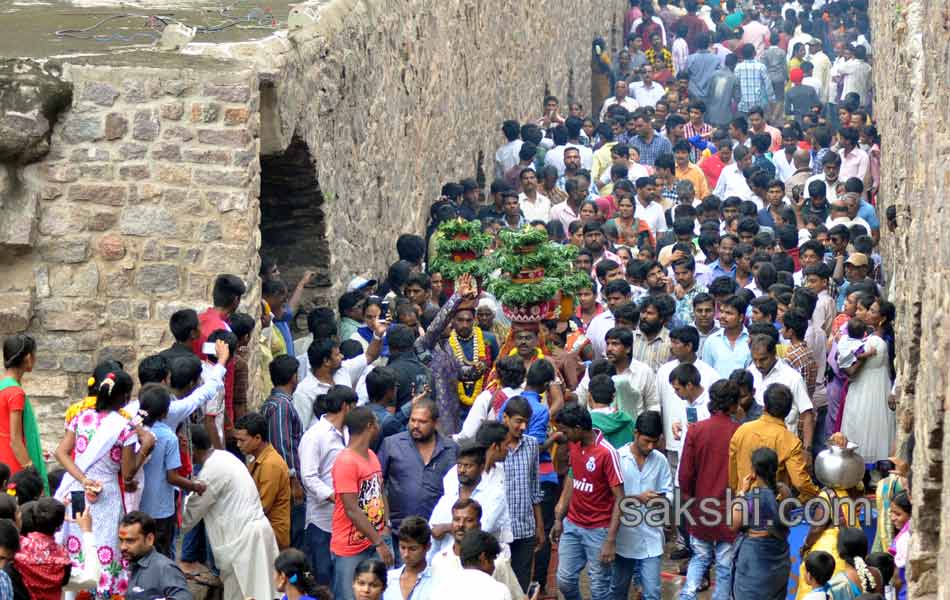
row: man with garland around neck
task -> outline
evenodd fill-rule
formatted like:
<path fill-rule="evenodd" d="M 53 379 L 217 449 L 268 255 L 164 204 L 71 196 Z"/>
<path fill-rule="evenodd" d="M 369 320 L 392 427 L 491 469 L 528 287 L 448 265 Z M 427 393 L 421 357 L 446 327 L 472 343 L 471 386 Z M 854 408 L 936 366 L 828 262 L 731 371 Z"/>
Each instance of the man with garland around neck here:
<path fill-rule="evenodd" d="M 456 387 L 463 417 L 478 395 L 483 391 L 489 373 L 499 352 L 499 344 L 493 333 L 484 330 L 476 323 L 474 309 L 466 305 L 456 311 L 452 324 L 452 331 L 447 342 L 455 360 L 457 383 Z"/>
<path fill-rule="evenodd" d="M 456 311 L 450 325 L 443 330 L 442 339 L 431 348 L 432 354 L 431 368 L 433 374 L 434 394 L 440 410 L 439 429 L 444 436 L 457 433 L 475 399 L 483 390 L 499 350 L 498 341 L 492 333 L 484 331 L 476 324 L 474 302 L 478 294 L 475 278 L 467 274 L 459 277 L 455 283 L 455 292 L 443 308 Z"/>

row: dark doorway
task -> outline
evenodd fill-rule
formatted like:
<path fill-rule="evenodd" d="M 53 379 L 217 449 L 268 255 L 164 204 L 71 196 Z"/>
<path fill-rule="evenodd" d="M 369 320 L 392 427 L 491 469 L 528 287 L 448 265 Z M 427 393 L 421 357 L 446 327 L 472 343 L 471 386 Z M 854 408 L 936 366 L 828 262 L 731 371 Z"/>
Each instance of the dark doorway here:
<path fill-rule="evenodd" d="M 307 144 L 295 134 L 288 148 L 279 154 L 261 157 L 261 255 L 277 261 L 283 279 L 292 291 L 306 270 L 314 270 L 317 275 L 305 292 L 299 314 L 308 311 L 316 305 L 326 305 L 330 287 L 329 269 L 330 263 L 330 250 L 326 235 L 326 221 L 324 211 L 324 199 L 319 186 L 314 161 Z M 305 323 L 299 319 L 300 329 L 305 329 Z"/>

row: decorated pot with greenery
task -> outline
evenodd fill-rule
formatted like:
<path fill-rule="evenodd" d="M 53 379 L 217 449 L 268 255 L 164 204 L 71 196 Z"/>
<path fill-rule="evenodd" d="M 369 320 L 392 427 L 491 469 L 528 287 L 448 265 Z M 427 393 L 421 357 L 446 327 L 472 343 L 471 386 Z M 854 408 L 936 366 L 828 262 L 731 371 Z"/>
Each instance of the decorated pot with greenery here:
<path fill-rule="evenodd" d="M 430 271 L 440 273 L 443 278 L 443 290 L 450 296 L 454 289 L 454 280 L 464 273 L 472 274 L 480 282 L 493 270 L 484 253 L 492 244 L 491 236 L 482 232 L 480 223 L 476 221 L 468 221 L 461 219 L 454 219 L 442 223 L 433 235 L 438 236 L 436 240 L 436 255 L 430 266 Z"/>
<path fill-rule="evenodd" d="M 499 233 L 501 246 L 491 257 L 491 264 L 502 273 L 489 281 L 487 286 L 501 304 L 507 317 L 517 323 L 528 323 L 559 317 L 564 297 L 570 297 L 590 280 L 587 274 L 573 271 L 573 262 L 577 252 L 575 247 L 562 245 L 548 241 L 546 232 L 529 226 L 517 231 L 506 230 Z"/>

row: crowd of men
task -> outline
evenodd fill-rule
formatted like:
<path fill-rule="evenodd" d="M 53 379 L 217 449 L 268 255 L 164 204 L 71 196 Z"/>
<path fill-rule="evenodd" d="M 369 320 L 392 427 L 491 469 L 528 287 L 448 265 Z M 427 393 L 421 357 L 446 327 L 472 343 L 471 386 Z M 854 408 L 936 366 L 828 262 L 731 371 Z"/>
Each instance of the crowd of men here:
<path fill-rule="evenodd" d="M 310 273 L 290 289 L 273 260 L 261 261 L 261 320 L 239 311 L 248 284 L 232 274 L 217 277 L 210 309 L 177 311 L 169 318 L 174 345 L 139 362 L 136 382 L 115 360 L 98 364 L 89 381 L 89 398 L 71 407 L 50 493 L 69 509 L 50 518 L 63 525 L 50 552 L 67 553 L 71 568 L 51 593 L 19 557 L 32 538 L 0 533 L 13 590 L 25 598 L 58 598 L 62 590 L 95 589 L 96 597 L 191 598 L 183 574 L 195 584 L 222 582 L 225 598 L 308 598 L 293 585 L 313 578 L 323 598 L 429 600 L 456 595 L 481 599 L 580 598 L 579 575 L 586 567 L 592 600 L 624 600 L 634 587 L 645 600 L 660 599 L 663 559 L 680 560 L 686 578 L 679 597 L 688 600 L 712 585 L 714 599 L 785 597 L 743 592 L 754 579 L 739 558 L 739 540 L 761 532 L 683 522 L 631 524 L 630 515 L 663 498 L 723 499 L 769 483 L 756 452 L 773 451 L 783 494 L 808 499 L 820 494 L 812 463 L 834 433 L 855 443 L 876 482 L 875 465 L 894 455 L 894 307 L 884 296 L 878 201 L 880 147 L 873 121 L 867 0 L 726 1 L 630 0 L 621 47 L 612 52 L 595 42 L 594 106 L 545 98 L 540 118 L 503 123 L 489 188 L 471 179 L 444 185 L 425 236 L 405 234 L 397 242 L 398 259 L 381 280 L 356 276 L 333 308 L 315 308 L 306 315 L 307 332 L 294 328 Z M 509 322 L 498 302 L 469 275 L 451 281 L 428 266 L 438 252 L 438 225 L 458 218 L 475 221 L 496 240 L 500 231 L 537 227 L 554 242 L 578 247 L 573 270 L 591 275 L 576 296 L 574 310 L 530 325 Z M 36 351 L 26 335 L 4 343 L 5 367 L 15 381 L 31 369 Z M 19 433 L 11 448 L 16 495 L 25 494 L 31 469 Z M 391 569 L 376 592 L 353 583 L 376 559 Z M 893 591 L 890 582 L 851 579 L 861 593 Z M 828 582 L 815 558 L 806 571 L 816 590 Z M 851 578 L 855 563 L 842 553 L 841 573 Z M 304 563 L 292 577 L 279 565 Z M 248 377 L 254 364 L 261 364 L 259 381 Z"/>

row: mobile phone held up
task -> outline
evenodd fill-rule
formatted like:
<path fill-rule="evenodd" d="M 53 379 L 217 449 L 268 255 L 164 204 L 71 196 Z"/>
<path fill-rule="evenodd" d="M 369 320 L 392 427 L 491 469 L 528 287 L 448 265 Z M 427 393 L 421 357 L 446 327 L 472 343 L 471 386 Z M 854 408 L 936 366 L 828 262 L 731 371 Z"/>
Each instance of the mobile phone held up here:
<path fill-rule="evenodd" d="M 539 583 L 535 581 L 530 584 L 527 592 L 527 596 L 528 600 L 534 599 L 538 592 L 540 587 Z"/>
<path fill-rule="evenodd" d="M 76 518 L 85 511 L 85 492 L 81 490 L 79 491 L 71 491 L 70 505 L 72 510 L 72 515 L 74 519 Z"/>

